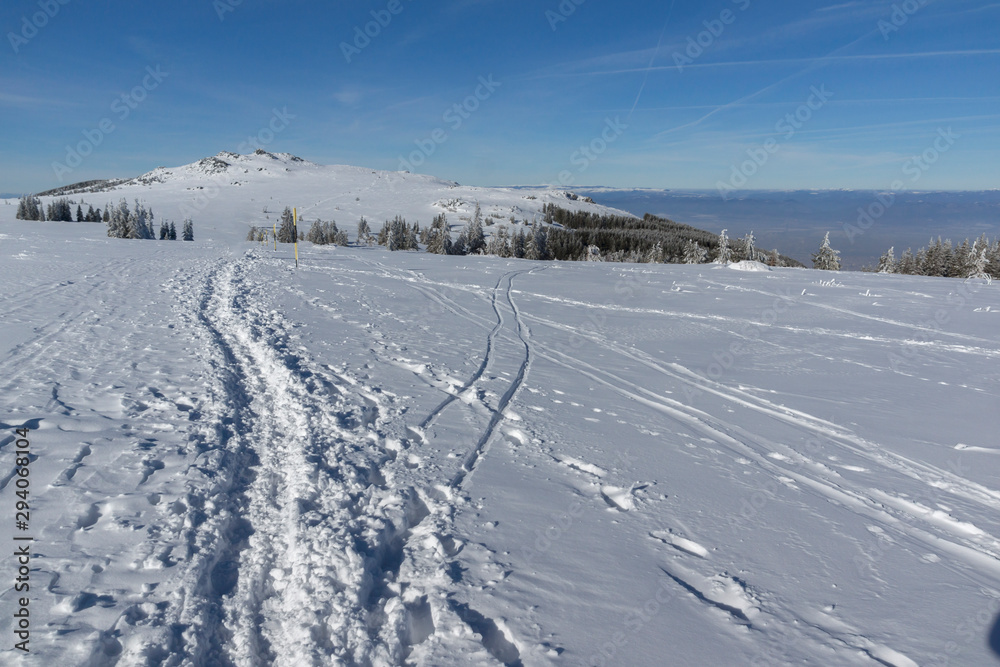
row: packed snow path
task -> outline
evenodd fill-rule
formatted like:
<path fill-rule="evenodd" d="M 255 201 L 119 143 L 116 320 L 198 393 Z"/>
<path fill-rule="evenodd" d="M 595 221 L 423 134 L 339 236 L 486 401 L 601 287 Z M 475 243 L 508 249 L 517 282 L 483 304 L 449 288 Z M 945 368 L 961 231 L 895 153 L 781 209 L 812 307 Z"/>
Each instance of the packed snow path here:
<path fill-rule="evenodd" d="M 718 267 L 553 264 L 331 248 L 305 250 L 297 272 L 285 252 L 195 244 L 96 243 L 85 252 L 41 253 L 38 239 L 21 239 L 3 254 L 1 498 L 13 508 L 13 427 L 32 427 L 32 523 L 36 538 L 32 575 L 32 654 L 18 657 L 7 644 L 3 660 L 27 664 L 154 665 L 507 665 L 650 664 L 982 665 L 996 659 L 986 642 L 1000 608 L 1000 462 L 998 288 L 941 280 L 787 270 L 749 274 Z M 7 638 L 15 596 L 10 586 L 0 595 Z M 10 543 L 11 521 L 3 522 L 0 537 Z"/>

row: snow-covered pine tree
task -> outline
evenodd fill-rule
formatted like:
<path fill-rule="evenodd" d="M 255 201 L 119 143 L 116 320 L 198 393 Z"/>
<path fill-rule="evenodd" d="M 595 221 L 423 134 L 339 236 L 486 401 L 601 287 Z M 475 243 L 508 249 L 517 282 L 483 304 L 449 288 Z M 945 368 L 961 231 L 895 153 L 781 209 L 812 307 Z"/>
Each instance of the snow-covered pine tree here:
<path fill-rule="evenodd" d="M 338 228 L 335 221 L 331 221 L 327 229 L 327 235 L 330 242 L 336 245 L 345 247 L 349 245 L 349 241 L 347 232 Z"/>
<path fill-rule="evenodd" d="M 307 234 L 306 240 L 317 245 L 325 245 L 328 243 L 326 231 L 323 224 L 319 219 L 312 224 Z"/>
<path fill-rule="evenodd" d="M 604 262 L 600 247 L 596 245 L 589 245 L 585 251 L 586 261 L 589 262 Z"/>
<path fill-rule="evenodd" d="M 388 225 L 388 230 L 386 243 L 386 247 L 391 251 L 409 250 L 409 236 L 412 230 L 401 216 L 397 215 Z"/>
<path fill-rule="evenodd" d="M 839 257 L 839 251 L 832 249 L 829 238 L 829 232 L 827 232 L 818 252 L 813 255 L 814 269 L 838 271 L 841 269 L 841 263 Z"/>
<path fill-rule="evenodd" d="M 727 230 L 723 229 L 719 236 L 718 246 L 714 262 L 720 264 L 730 264 L 733 260 L 732 250 L 729 244 L 729 240 L 727 236 Z"/>
<path fill-rule="evenodd" d="M 897 273 L 905 275 L 914 275 L 917 273 L 918 265 L 915 257 L 911 248 L 908 248 L 901 256 L 897 264 Z"/>
<path fill-rule="evenodd" d="M 182 231 L 184 241 L 194 241 L 193 221 L 189 218 L 184 221 L 183 226 L 183 233 Z"/>
<path fill-rule="evenodd" d="M 56 199 L 49 203 L 46 209 L 46 216 L 49 221 L 72 221 L 72 212 L 66 199 Z"/>
<path fill-rule="evenodd" d="M 666 260 L 665 252 L 661 244 L 658 240 L 656 243 L 638 257 L 638 260 L 642 263 L 664 263 Z"/>
<path fill-rule="evenodd" d="M 483 229 L 483 225 L 481 209 L 477 201 L 473 217 L 466 229 L 467 249 L 467 254 L 480 254 L 486 249 L 486 241 Z"/>
<path fill-rule="evenodd" d="M 419 223 L 415 222 L 411 227 L 406 226 L 404 219 L 403 224 L 405 243 L 405 250 L 418 250 L 419 248 L 418 238 L 419 230 Z"/>
<path fill-rule="evenodd" d="M 707 251 L 699 245 L 697 241 L 690 239 L 685 243 L 683 250 L 683 263 L 688 264 L 699 264 L 704 262 L 707 256 Z"/>
<path fill-rule="evenodd" d="M 987 271 L 991 276 L 1000 277 L 1000 240 L 996 240 L 992 245 L 988 253 L 989 262 L 987 266 Z"/>
<path fill-rule="evenodd" d="M 145 212 L 137 199 L 136 202 L 136 207 L 128 219 L 128 224 L 126 238 L 135 240 L 144 238 L 143 234 L 145 229 Z"/>
<path fill-rule="evenodd" d="M 159 230 L 159 240 L 167 240 L 169 233 L 169 227 L 165 218 L 161 223 Z"/>
<path fill-rule="evenodd" d="M 988 273 L 987 269 L 989 265 L 989 244 L 984 234 L 981 238 L 976 241 L 970 250 L 967 262 L 968 268 L 966 278 L 971 279 L 981 279 L 992 283 L 992 276 Z"/>
<path fill-rule="evenodd" d="M 460 256 L 467 254 L 467 243 L 465 230 L 463 230 L 459 235 L 452 245 L 450 254 Z"/>
<path fill-rule="evenodd" d="M 371 230 L 369 224 L 365 218 L 361 217 L 358 223 L 357 230 L 357 243 L 360 245 L 371 245 L 373 241 Z"/>
<path fill-rule="evenodd" d="M 755 245 L 755 237 L 753 231 L 749 231 L 744 237 L 742 243 L 742 259 L 752 261 L 757 261 L 757 251 Z"/>
<path fill-rule="evenodd" d="M 550 225 L 554 223 L 554 215 L 553 211 L 556 208 L 554 204 L 550 205 L 546 204 L 547 205 L 543 205 L 544 223 Z"/>
<path fill-rule="evenodd" d="M 146 215 L 143 226 L 143 239 L 155 239 L 155 231 L 154 227 L 155 221 L 155 217 L 152 209 L 142 206 Z"/>
<path fill-rule="evenodd" d="M 427 252 L 434 254 L 451 254 L 452 244 L 450 236 L 450 229 L 447 223 L 445 215 L 442 213 L 435 217 L 427 231 L 426 240 L 427 248 Z"/>
<path fill-rule="evenodd" d="M 293 243 L 296 241 L 295 222 L 293 213 L 290 207 L 285 207 L 281 215 L 277 239 L 278 243 Z"/>
<path fill-rule="evenodd" d="M 58 216 L 54 219 L 65 222 L 73 222 L 74 217 L 71 205 L 68 199 L 63 198 L 58 201 Z"/>
<path fill-rule="evenodd" d="M 388 233 L 386 245 L 390 251 L 403 251 L 417 248 L 417 243 L 412 227 L 406 223 L 405 219 L 398 215 L 388 224 Z"/>
<path fill-rule="evenodd" d="M 153 238 L 152 220 L 149 212 L 143 204 L 137 199 L 134 214 L 128 219 L 128 225 L 127 238 L 144 240 Z"/>
<path fill-rule="evenodd" d="M 536 260 L 540 259 L 539 251 L 534 229 L 532 228 L 527 233 L 525 242 L 524 257 L 530 260 Z"/>
<path fill-rule="evenodd" d="M 16 214 L 16 219 L 20 220 L 24 220 L 28 218 L 26 218 L 27 212 L 26 197 L 22 196 L 19 200 L 18 206 Z"/>
<path fill-rule="evenodd" d="M 106 214 L 110 210 L 108 217 L 107 228 L 107 233 L 108 237 L 121 239 L 128 238 L 131 215 L 127 201 L 122 199 L 117 206 L 112 207 L 110 204 L 106 209 Z"/>
<path fill-rule="evenodd" d="M 76 222 L 84 222 L 84 214 L 82 208 L 82 206 L 78 204 L 76 214 Z"/>
<path fill-rule="evenodd" d="M 972 246 L 967 238 L 959 246 L 953 249 L 949 240 L 946 247 L 948 253 L 937 260 L 937 264 L 932 266 L 929 261 L 925 271 L 925 275 L 948 277 L 966 277 L 971 269 Z M 941 254 L 940 249 L 934 254 Z"/>
<path fill-rule="evenodd" d="M 169 227 L 168 240 L 177 240 L 177 233 L 175 225 L 173 221 L 171 221 Z"/>
<path fill-rule="evenodd" d="M 526 244 L 525 256 L 527 259 L 544 260 L 548 259 L 548 232 L 545 226 L 535 221 L 532 225 Z"/>
<path fill-rule="evenodd" d="M 890 247 L 887 252 L 883 254 L 880 258 L 877 269 L 877 273 L 889 274 L 896 273 L 897 269 L 897 263 L 894 254 L 894 247 Z"/>
<path fill-rule="evenodd" d="M 523 228 L 520 228 L 516 233 L 512 234 L 511 240 L 512 250 L 512 256 L 519 259 L 523 259 L 525 257 L 527 237 Z M 517 224 L 512 215 L 511 217 L 512 224 Z"/>
<path fill-rule="evenodd" d="M 511 257 L 512 253 L 509 234 L 506 227 L 500 227 L 492 234 L 486 246 L 485 254 L 500 257 Z"/>
<path fill-rule="evenodd" d="M 390 251 L 396 251 L 400 249 L 403 244 L 403 240 L 401 238 L 402 230 L 395 220 L 388 224 L 388 232 L 386 246 Z"/>

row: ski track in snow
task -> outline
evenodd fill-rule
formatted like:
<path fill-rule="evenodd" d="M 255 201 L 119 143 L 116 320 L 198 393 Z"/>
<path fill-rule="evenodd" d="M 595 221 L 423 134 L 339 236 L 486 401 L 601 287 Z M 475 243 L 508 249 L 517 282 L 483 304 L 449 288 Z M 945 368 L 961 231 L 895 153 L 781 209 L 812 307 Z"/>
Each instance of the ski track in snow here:
<path fill-rule="evenodd" d="M 413 371 L 431 399 L 422 413 L 360 371 L 324 364 L 299 340 L 300 321 L 276 305 L 268 283 L 290 272 L 288 265 L 257 249 L 243 255 L 192 260 L 183 270 L 156 264 L 164 276 L 162 288 L 198 362 L 196 377 L 168 378 L 151 351 L 147 367 L 132 368 L 148 385 L 125 379 L 109 386 L 116 348 L 148 345 L 147 334 L 165 328 L 139 300 L 120 305 L 114 298 L 150 268 L 139 258 L 86 267 L 85 277 L 17 292 L 9 313 L 20 318 L 33 300 L 51 300 L 58 318 L 34 329 L 0 361 L 1 391 L 31 397 L 68 431 L 83 414 L 123 420 L 122 433 L 86 436 L 50 475 L 49 494 L 83 489 L 52 529 L 77 552 L 38 560 L 59 615 L 55 630 L 85 637 L 86 655 L 73 657 L 74 664 L 257 665 L 540 665 L 560 663 L 559 652 L 500 615 L 490 616 L 461 572 L 471 563 L 497 581 L 509 576 L 507 558 L 459 533 L 457 515 L 476 507 L 469 494 L 498 455 L 523 388 L 549 365 L 613 393 L 639 409 L 644 426 L 673 425 L 718 446 L 734 467 L 747 466 L 778 485 L 848 514 L 886 541 L 941 560 L 939 566 L 993 597 L 1000 577 L 1000 540 L 982 518 L 1000 514 L 1000 491 L 954 471 L 892 451 L 837 421 L 768 400 L 755 387 L 718 381 L 586 327 L 569 325 L 529 306 L 532 301 L 590 308 L 594 305 L 517 288 L 545 268 L 503 269 L 480 286 L 434 280 L 414 271 L 362 257 L 344 268 L 304 261 L 301 270 L 359 282 L 373 273 L 471 326 L 476 347 L 455 357 L 466 371 L 404 357 L 372 325 L 382 313 L 377 302 L 357 304 L 371 315 L 368 331 L 373 362 Z M 918 662 L 873 636 L 862 622 L 805 604 L 756 582 L 726 545 L 692 532 L 679 518 L 644 516 L 655 505 L 646 483 L 623 479 L 623 470 L 588 460 L 585 449 L 563 453 L 548 442 L 532 453 L 571 481 L 567 488 L 660 554 L 660 570 L 672 587 L 671 602 L 710 628 L 769 652 L 767 664 L 790 664 L 788 649 L 840 663 L 910 667 Z M 162 582 L 121 604 L 125 593 L 100 577 L 112 558 L 100 559 L 100 538 L 111 530 L 136 536 L 114 555 L 136 575 L 160 571 Z M 600 349 L 601 362 L 546 343 L 545 332 L 579 337 Z M 939 349 L 989 358 L 997 355 L 988 338 L 948 332 L 966 345 L 939 345 Z M 430 460 L 421 445 L 433 448 L 453 424 L 463 425 L 456 455 Z M 656 310 L 657 316 L 695 319 L 724 330 L 740 328 L 740 318 Z M 106 323 L 126 317 L 145 332 L 119 341 L 101 337 Z M 811 302 L 840 316 L 915 330 L 921 327 Z M 345 315 L 316 296 L 278 291 L 337 319 Z M 102 469 L 125 468 L 135 486 L 109 491 L 118 479 L 102 480 Z M 996 448 L 954 444 L 954 450 L 991 459 Z M 788 332 L 848 337 L 854 334 L 785 325 Z M 530 424 L 509 439 L 536 450 Z M 110 459 L 105 442 L 133 439 Z M 912 341 L 882 336 L 864 339 L 896 346 Z M 634 313 L 655 311 L 612 304 L 603 309 Z M 831 521 L 803 502 L 804 512 L 834 528 Z M 0 491 L 7 488 L 15 472 L 0 470 Z M 41 371 L 53 379 L 43 386 L 28 380 Z M 750 530 L 763 527 L 761 518 L 743 517 Z M 625 368 L 641 369 L 640 381 Z"/>
<path fill-rule="evenodd" d="M 790 478 L 837 504 L 842 504 L 865 516 L 947 553 L 975 570 L 985 567 L 1000 577 L 1000 540 L 977 529 L 971 529 L 947 518 L 930 520 L 941 515 L 930 510 L 899 501 L 879 490 L 855 486 L 830 467 L 797 450 L 695 409 L 676 400 L 635 385 L 614 374 L 553 350 L 538 353 L 550 361 L 575 371 L 622 394 L 699 430 L 714 440 L 728 445 L 734 452 L 747 457 L 778 479 Z M 936 489 L 945 490 L 994 512 L 1000 511 L 1000 492 L 969 481 L 952 472 L 894 455 L 829 422 L 774 406 L 765 400 L 730 390 L 706 378 L 700 378 L 686 369 L 680 374 L 648 360 L 643 360 L 652 368 L 674 379 L 693 384 L 699 391 L 707 391 L 824 439 L 869 460 L 875 469 L 901 474 Z M 614 344 L 604 343 L 610 348 L 631 358 L 639 356 Z M 783 466 L 773 462 L 776 451 L 793 465 Z M 927 530 L 929 524 L 942 533 Z"/>
<path fill-rule="evenodd" d="M 491 290 L 490 303 L 496 319 L 486 336 L 485 352 L 475 372 L 418 423 L 419 435 L 424 438 L 438 416 L 479 383 L 498 362 L 496 351 L 500 337 L 518 341 L 524 353 L 514 376 L 494 406 L 481 401 L 491 418 L 450 480 L 427 480 L 410 488 L 397 514 L 388 520 L 379 512 L 367 514 L 375 499 L 349 511 L 354 520 L 377 521 L 382 528 L 373 544 L 356 555 L 375 584 L 354 594 L 335 609 L 351 618 L 349 630 L 327 645 L 356 647 L 345 655 L 350 664 L 396 663 L 418 656 L 440 654 L 444 636 L 434 622 L 464 629 L 464 653 L 483 649 L 494 659 L 511 665 L 520 661 L 519 652 L 499 625 L 451 597 L 444 574 L 448 558 L 457 554 L 453 523 L 457 493 L 488 451 L 489 444 L 511 401 L 521 387 L 535 355 L 582 375 L 706 435 L 756 464 L 783 484 L 794 484 L 848 509 L 894 533 L 949 557 L 953 567 L 981 584 L 980 570 L 1000 579 L 1000 541 L 979 529 L 879 491 L 850 482 L 830 466 L 802 452 L 633 383 L 556 350 L 535 350 L 531 344 L 528 327 L 512 295 L 514 279 L 526 270 L 503 274 Z M 752 629 L 774 623 L 789 637 L 810 646 L 855 650 L 881 664 L 906 667 L 917 663 L 890 648 L 874 642 L 839 619 L 786 602 L 778 602 L 766 591 L 749 588 L 746 582 L 704 566 L 711 554 L 697 542 L 678 536 L 653 535 L 695 560 L 693 566 L 672 563 L 663 571 L 696 600 L 731 617 L 735 624 Z M 894 473 L 954 494 L 994 512 L 1000 508 L 1000 494 L 947 471 L 895 455 L 833 423 L 705 378 L 678 364 L 666 364 L 586 331 L 572 331 L 697 392 L 704 392 L 831 443 L 869 461 L 873 469 Z M 267 638 L 267 620 L 245 633 L 262 637 L 256 644 L 271 646 L 272 656 L 297 655 L 300 661 L 322 653 L 323 647 L 310 644 L 309 620 L 303 618 L 298 636 L 286 620 L 271 636 L 293 640 L 275 648 Z M 381 265 L 380 270 L 405 283 L 450 312 L 485 328 L 490 324 L 411 276 Z M 267 569 L 289 556 L 263 556 L 263 563 L 247 569 L 245 552 L 239 588 L 267 588 L 259 580 L 275 574 Z M 600 491 L 609 505 L 626 512 L 634 508 L 632 490 L 606 485 Z M 282 589 L 282 600 L 316 598 L 314 589 L 291 594 L 295 574 Z M 239 600 L 231 609 L 257 609 L 265 619 L 274 616 L 265 605 Z M 282 496 L 271 483 L 259 500 Z M 293 378 L 284 379 L 273 397 L 287 393 Z M 530 314 L 540 324 L 568 329 L 563 325 Z M 277 528 L 260 541 L 274 546 Z M 298 524 L 293 512 L 277 525 Z M 295 604 L 282 613 L 294 616 Z M 283 374 L 271 371 L 268 382 Z M 255 362 L 263 363 L 259 350 Z"/>
<path fill-rule="evenodd" d="M 505 274 L 495 288 L 492 303 L 494 311 L 497 315 L 499 327 L 503 325 L 504 320 L 495 295 L 501 288 L 501 284 L 506 283 L 506 287 L 502 290 L 506 301 L 515 319 L 517 336 L 524 350 L 523 360 L 517 370 L 515 377 L 499 400 L 488 425 L 475 445 L 470 451 L 463 462 L 462 468 L 451 480 L 451 486 L 456 487 L 462 484 L 467 475 L 471 474 L 480 458 L 483 454 L 512 399 L 523 384 L 531 362 L 531 347 L 529 343 L 529 332 L 511 295 L 514 276 L 531 272 L 527 270 Z"/>
<path fill-rule="evenodd" d="M 242 511 L 253 531 L 239 555 L 239 578 L 235 590 L 225 599 L 228 657 L 235 665 L 256 665 L 263 655 L 276 664 L 311 664 L 328 659 L 352 665 L 402 664 L 420 643 L 442 655 L 463 655 L 482 662 L 518 663 L 518 651 L 495 622 L 448 596 L 447 558 L 457 553 L 456 539 L 449 535 L 455 500 L 446 480 L 427 479 L 411 487 L 387 483 L 414 475 L 396 447 L 408 448 L 407 440 L 391 432 L 399 410 L 387 401 L 376 406 L 376 419 L 358 419 L 359 430 L 344 430 L 336 412 L 365 409 L 350 405 L 335 387 L 345 383 L 308 360 L 303 350 L 291 350 L 286 325 L 254 304 L 260 296 L 251 276 L 253 261 L 262 261 L 251 253 L 245 260 L 223 268 L 215 275 L 204 318 L 235 363 L 250 416 L 240 435 L 253 458 L 258 460 Z M 449 486 L 457 487 L 472 470 L 526 373 L 529 359 L 525 342 L 525 357 L 517 376 L 494 409 L 492 419 Z M 491 351 L 504 319 L 497 301 L 501 294 L 517 317 L 510 293 L 511 274 L 502 277 L 493 293 L 498 325 L 489 335 L 483 362 L 464 387 L 471 387 L 494 361 Z M 422 425 L 451 403 L 446 400 Z M 435 623 L 445 626 L 436 635 Z"/>
<path fill-rule="evenodd" d="M 786 444 L 765 437 L 642 386 L 555 349 L 537 350 L 537 356 L 581 375 L 701 433 L 767 471 L 779 484 L 802 488 L 881 526 L 885 530 L 942 555 L 949 566 L 978 586 L 988 587 L 1000 578 L 1000 539 L 972 525 L 959 521 L 946 512 L 916 504 L 875 487 L 850 482 L 825 463 Z M 836 424 L 774 404 L 762 398 L 703 377 L 678 364 L 662 363 L 635 349 L 619 345 L 591 331 L 570 327 L 539 316 L 529 317 L 536 322 L 583 337 L 616 354 L 639 363 L 661 375 L 688 387 L 688 397 L 704 392 L 749 409 L 869 460 L 872 471 L 862 469 L 873 484 L 886 485 L 886 475 L 897 474 L 976 504 L 988 513 L 1000 513 L 1000 492 L 971 481 L 955 473 L 894 454 Z M 762 601 L 745 594 L 746 583 L 723 574 L 700 574 L 676 564 L 662 567 L 665 574 L 697 599 L 730 615 L 737 624 L 754 628 L 754 617 L 769 618 L 783 640 L 815 645 L 817 655 L 823 646 L 856 649 L 876 662 L 894 667 L 913 667 L 918 663 L 890 648 L 868 640 L 861 631 L 819 611 L 799 609 L 787 600 L 772 607 L 767 592 L 759 591 Z M 710 554 L 702 545 L 674 534 L 653 532 L 651 536 L 691 556 L 706 560 Z M 619 497 L 631 498 L 620 489 L 605 487 L 600 491 L 608 503 L 627 510 Z"/>
<path fill-rule="evenodd" d="M 842 505 L 894 531 L 956 558 L 977 583 L 981 580 L 974 572 L 984 568 L 1000 576 L 1000 541 L 945 518 L 935 522 L 944 535 L 926 530 L 926 517 L 935 513 L 897 503 L 898 512 L 887 511 L 893 504 L 878 491 L 853 487 L 828 465 L 730 423 L 697 410 L 555 350 L 536 351 L 537 356 L 581 374 L 701 432 L 755 462 L 784 484 L 795 482 L 835 504 Z M 821 437 L 870 460 L 874 467 L 894 471 L 939 489 L 944 488 L 994 511 L 1000 508 L 1000 494 L 947 471 L 880 450 L 876 443 L 866 442 L 836 424 L 774 404 L 759 397 L 705 378 L 678 364 L 664 364 L 635 349 L 615 344 L 600 336 L 536 316 L 528 316 L 541 324 L 571 331 L 698 392 L 706 392 L 797 429 Z M 745 591 L 746 583 L 721 574 L 700 575 L 676 565 L 665 573 L 698 599 L 731 615 L 738 624 L 754 627 L 752 619 L 760 614 L 775 621 L 799 642 L 854 649 L 880 663 L 900 667 L 917 664 L 888 647 L 871 642 L 858 630 L 845 631 L 843 622 L 809 610 L 798 610 L 786 603 L 772 610 Z M 450 483 L 459 487 L 469 473 L 473 471 L 511 399 L 521 385 L 533 353 L 526 334 L 527 326 L 512 298 L 514 273 L 502 275 L 492 290 L 491 304 L 497 319 L 487 338 L 486 353 L 476 373 L 420 422 L 420 436 L 439 414 L 475 384 L 492 364 L 495 339 L 506 324 L 496 296 L 502 293 L 516 322 L 516 332 L 524 348 L 524 360 L 517 375 L 492 412 L 491 421 Z M 634 508 L 631 490 L 605 485 L 600 492 L 609 505 L 624 512 Z M 685 554 L 706 560 L 710 553 L 698 543 L 681 537 L 654 535 Z M 426 286 L 412 285 L 452 313 L 482 326 L 482 320 L 436 293 L 432 298 Z M 805 468 L 806 475 L 776 464 L 775 459 Z M 588 472 L 588 465 L 573 460 L 565 465 Z M 789 630 L 809 626 L 811 631 Z"/>
<path fill-rule="evenodd" d="M 502 330 L 504 322 L 502 315 L 497 307 L 496 294 L 506 276 L 501 276 L 494 287 L 491 302 L 496 318 L 496 323 L 490 331 L 487 337 L 487 346 L 480 365 L 467 381 L 452 392 L 428 415 L 419 423 L 419 429 L 426 430 L 444 410 L 460 396 L 473 387 L 493 362 L 493 349 L 497 334 Z M 436 295 L 430 290 L 418 285 L 413 285 L 416 289 L 458 316 L 465 317 L 453 304 Z"/>

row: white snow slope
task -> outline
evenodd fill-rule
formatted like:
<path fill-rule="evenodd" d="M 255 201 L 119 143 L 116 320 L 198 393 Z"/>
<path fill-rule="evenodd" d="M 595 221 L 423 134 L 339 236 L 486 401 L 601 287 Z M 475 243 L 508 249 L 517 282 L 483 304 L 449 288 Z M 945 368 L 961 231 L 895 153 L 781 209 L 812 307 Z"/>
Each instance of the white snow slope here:
<path fill-rule="evenodd" d="M 402 172 L 379 171 L 361 167 L 319 165 L 286 153 L 275 154 L 260 150 L 247 156 L 226 152 L 178 168 L 158 168 L 142 176 L 118 182 L 109 192 L 79 192 L 68 197 L 103 209 L 124 199 L 131 205 L 140 199 L 152 208 L 158 219 L 173 219 L 179 230 L 182 219 L 193 218 L 197 236 L 204 240 L 243 241 L 251 225 L 272 227 L 285 207 L 297 207 L 304 231 L 313 220 L 334 221 L 353 236 L 358 220 L 364 215 L 376 233 L 383 221 L 402 215 L 427 227 L 436 215 L 443 213 L 457 233 L 471 217 L 478 202 L 483 215 L 505 226 L 511 216 L 521 222 L 543 219 L 542 206 L 551 202 L 566 209 L 630 216 L 626 211 L 597 205 L 564 190 L 521 188 L 489 188 L 466 186 L 429 176 Z M 56 197 L 41 197 L 44 204 Z"/>
<path fill-rule="evenodd" d="M 102 225 L 14 222 L 10 207 L 0 205 L 0 542 L 8 555 L 0 558 L 0 663 L 14 665 L 995 665 L 987 640 L 1000 607 L 999 287 L 939 279 L 792 270 L 736 271 L 724 267 L 533 262 L 303 245 L 297 271 L 290 251 L 232 242 L 144 242 L 106 239 Z M 30 536 L 30 655 L 17 652 L 18 567 L 12 538 Z M 30 428 L 30 526 L 16 528 L 18 427 Z"/>

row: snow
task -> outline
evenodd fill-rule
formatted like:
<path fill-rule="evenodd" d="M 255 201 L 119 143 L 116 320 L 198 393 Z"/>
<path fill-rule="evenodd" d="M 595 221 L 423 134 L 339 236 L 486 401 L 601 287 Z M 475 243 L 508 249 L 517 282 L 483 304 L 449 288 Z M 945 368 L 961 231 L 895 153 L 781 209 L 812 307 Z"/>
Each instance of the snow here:
<path fill-rule="evenodd" d="M 771 271 L 770 267 L 760 262 L 747 260 L 743 260 L 725 265 L 731 270 L 751 272 L 762 272 Z"/>
<path fill-rule="evenodd" d="M 0 203 L 0 422 L 1 541 L 12 545 L 16 426 L 31 432 L 31 655 L 14 657 L 14 559 L 2 560 L 8 581 L 0 595 L 4 664 L 658 665 L 662 664 L 981 665 L 997 662 L 986 643 L 1000 608 L 1000 527 L 998 286 L 943 279 L 803 270 L 725 271 L 713 266 L 548 263 L 301 245 L 298 271 L 290 249 L 242 243 L 241 201 L 220 193 L 211 225 L 196 220 L 195 243 L 107 240 L 102 225 L 14 222 L 13 208 Z M 443 185 L 421 178 L 376 205 L 389 214 L 425 215 Z M 170 206 L 152 184 L 147 199 L 159 214 Z M 493 201 L 509 206 L 522 195 L 514 191 Z"/>
<path fill-rule="evenodd" d="M 402 214 L 409 222 L 429 226 L 435 216 L 444 213 L 456 234 L 471 218 L 478 202 L 484 219 L 493 217 L 498 225 L 484 228 L 488 235 L 492 230 L 508 226 L 511 215 L 520 223 L 543 220 L 542 206 L 553 203 L 565 209 L 629 216 L 625 211 L 590 203 L 565 190 L 473 187 L 420 174 L 374 170 L 362 167 L 338 165 L 320 165 L 286 153 L 273 154 L 262 150 L 246 156 L 225 152 L 176 168 L 161 167 L 136 178 L 118 182 L 108 191 L 66 194 L 71 200 L 84 202 L 102 210 L 124 198 L 131 205 L 137 198 L 151 207 L 158 221 L 164 218 L 175 221 L 179 230 L 182 220 L 193 218 L 196 238 L 234 243 L 242 242 L 251 226 L 273 227 L 285 207 L 297 207 L 303 232 L 314 220 L 334 221 L 354 239 L 357 223 L 363 215 L 376 234 L 382 222 Z M 16 205 L 16 200 L 0 200 L 0 205 Z M 58 197 L 41 197 L 45 205 Z"/>

